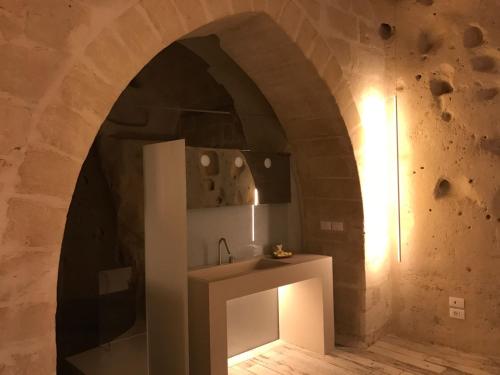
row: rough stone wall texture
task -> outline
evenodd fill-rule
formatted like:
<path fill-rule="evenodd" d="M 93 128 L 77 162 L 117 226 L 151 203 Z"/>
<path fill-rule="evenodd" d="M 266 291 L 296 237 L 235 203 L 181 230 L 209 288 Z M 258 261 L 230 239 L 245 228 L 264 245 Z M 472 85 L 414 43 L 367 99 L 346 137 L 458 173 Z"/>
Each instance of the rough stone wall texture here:
<path fill-rule="evenodd" d="M 415 339 L 435 342 L 467 350 L 500 355 L 500 349 L 500 252 L 499 169 L 500 120 L 499 69 L 500 26 L 498 20 L 500 1 L 468 0 L 414 2 L 400 1 L 397 12 L 395 37 L 389 44 L 396 48 L 395 75 L 398 87 L 402 154 L 402 222 L 403 228 L 402 264 L 394 263 L 394 329 L 398 334 Z M 465 297 L 466 321 L 450 319 L 448 309 L 448 296 Z"/>
<path fill-rule="evenodd" d="M 358 110 L 360 97 L 367 85 L 383 84 L 384 51 L 376 36 L 378 4 L 373 10 L 367 0 L 348 1 L 344 0 L 176 0 L 42 1 L 28 0 L 22 1 L 0 0 L 0 110 L 2 121 L 0 132 L 0 231 L 2 243 L 0 257 L 0 333 L 0 372 L 7 374 L 35 373 L 52 374 L 55 368 L 54 320 L 58 258 L 67 211 L 81 165 L 97 131 L 116 99 L 130 80 L 156 53 L 175 40 L 206 24 L 230 15 L 248 12 L 265 13 L 278 27 L 272 33 L 282 29 L 310 61 L 312 67 L 288 77 L 288 83 L 293 83 L 296 75 L 303 74 L 302 80 L 323 78 L 323 92 L 334 96 L 338 110 L 330 103 L 323 109 L 330 115 L 315 117 L 318 106 L 329 101 L 303 86 L 301 91 L 296 91 L 284 80 L 266 94 L 288 134 L 305 135 L 303 164 L 316 157 L 323 163 L 343 160 L 325 150 L 319 155 L 307 155 L 306 149 L 322 150 L 313 143 L 326 136 L 331 141 L 351 142 L 359 166 L 362 160 L 361 147 L 362 132 Z M 346 298 L 355 297 L 363 317 L 355 322 L 361 337 L 380 331 L 388 320 L 386 298 L 366 299 L 364 290 L 368 288 L 383 294 L 389 293 L 382 284 L 367 285 L 363 275 L 357 275 L 355 288 L 345 287 Z M 364 261 L 363 252 L 361 202 L 354 199 L 350 207 L 346 202 L 339 207 L 358 228 L 352 232 L 358 260 Z M 249 74 L 257 83 L 273 78 L 272 68 L 278 66 L 271 56 L 277 55 L 278 46 L 267 43 L 268 35 L 260 35 L 260 42 L 268 47 L 259 64 L 261 71 Z M 334 199 L 326 200 L 324 205 L 317 200 L 308 205 L 311 221 L 337 210 Z M 215 32 L 236 26 L 247 17 L 235 16 L 214 24 Z M 349 134 L 336 134 L 332 123 L 337 124 L 340 114 Z M 256 57 L 250 49 L 238 61 L 242 66 Z M 312 104 L 307 113 L 296 113 L 297 103 Z M 327 248 L 338 241 L 334 237 L 318 241 Z M 353 178 L 356 165 L 347 161 L 346 172 Z M 357 188 L 351 184 L 340 190 L 346 193 Z M 382 306 L 383 314 L 375 313 L 374 306 Z M 478 65 L 487 70 L 488 64 L 478 60 Z M 323 176 L 327 192 L 327 180 L 336 176 Z M 285 54 L 278 57 L 284 62 L 289 57 Z M 314 173 L 314 162 L 307 171 Z"/>

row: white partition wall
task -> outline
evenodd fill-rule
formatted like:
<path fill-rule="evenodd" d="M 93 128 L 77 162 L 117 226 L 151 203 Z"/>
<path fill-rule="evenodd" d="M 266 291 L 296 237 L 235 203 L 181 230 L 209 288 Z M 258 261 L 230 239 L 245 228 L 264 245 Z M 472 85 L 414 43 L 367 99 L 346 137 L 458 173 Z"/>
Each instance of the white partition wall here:
<path fill-rule="evenodd" d="M 187 251 L 187 224 L 185 142 L 183 140 L 168 142 L 144 146 L 145 230 L 146 299 L 148 342 L 148 375 L 189 375 L 188 330 Z"/>

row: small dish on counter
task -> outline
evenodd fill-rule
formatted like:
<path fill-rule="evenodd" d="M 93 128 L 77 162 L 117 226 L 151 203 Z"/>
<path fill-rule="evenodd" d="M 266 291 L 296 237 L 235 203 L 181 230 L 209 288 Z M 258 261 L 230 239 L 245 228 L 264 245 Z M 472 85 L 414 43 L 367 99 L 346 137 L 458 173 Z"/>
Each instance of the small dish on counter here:
<path fill-rule="evenodd" d="M 282 244 L 278 244 L 274 246 L 273 245 L 273 250 L 272 254 L 273 258 L 279 259 L 286 258 L 293 256 L 293 254 L 291 251 L 287 251 L 283 250 L 283 246 Z"/>

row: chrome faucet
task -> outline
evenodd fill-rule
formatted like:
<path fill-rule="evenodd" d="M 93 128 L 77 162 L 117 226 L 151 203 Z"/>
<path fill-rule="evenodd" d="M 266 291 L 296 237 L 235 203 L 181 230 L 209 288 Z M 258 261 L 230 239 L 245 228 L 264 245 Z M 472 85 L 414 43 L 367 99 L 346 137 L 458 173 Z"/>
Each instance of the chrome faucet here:
<path fill-rule="evenodd" d="M 223 237 L 219 239 L 218 246 L 218 265 L 221 265 L 222 263 L 221 247 L 221 243 L 224 243 L 226 250 L 229 256 L 228 261 L 228 263 L 233 263 L 233 257 L 229 249 L 229 247 L 225 238 Z"/>

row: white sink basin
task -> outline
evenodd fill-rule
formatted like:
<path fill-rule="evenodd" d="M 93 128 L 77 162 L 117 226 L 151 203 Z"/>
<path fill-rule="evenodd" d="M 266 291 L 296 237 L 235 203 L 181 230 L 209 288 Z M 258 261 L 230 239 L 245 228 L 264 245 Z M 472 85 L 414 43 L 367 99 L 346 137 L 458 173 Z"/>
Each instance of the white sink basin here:
<path fill-rule="evenodd" d="M 188 277 L 193 278 L 201 279 L 209 282 L 214 281 L 222 280 L 246 274 L 257 271 L 270 269 L 273 268 L 287 265 L 289 264 L 278 260 L 260 258 L 241 261 L 238 261 L 234 263 L 212 266 L 204 268 L 192 270 L 188 272 Z"/>

